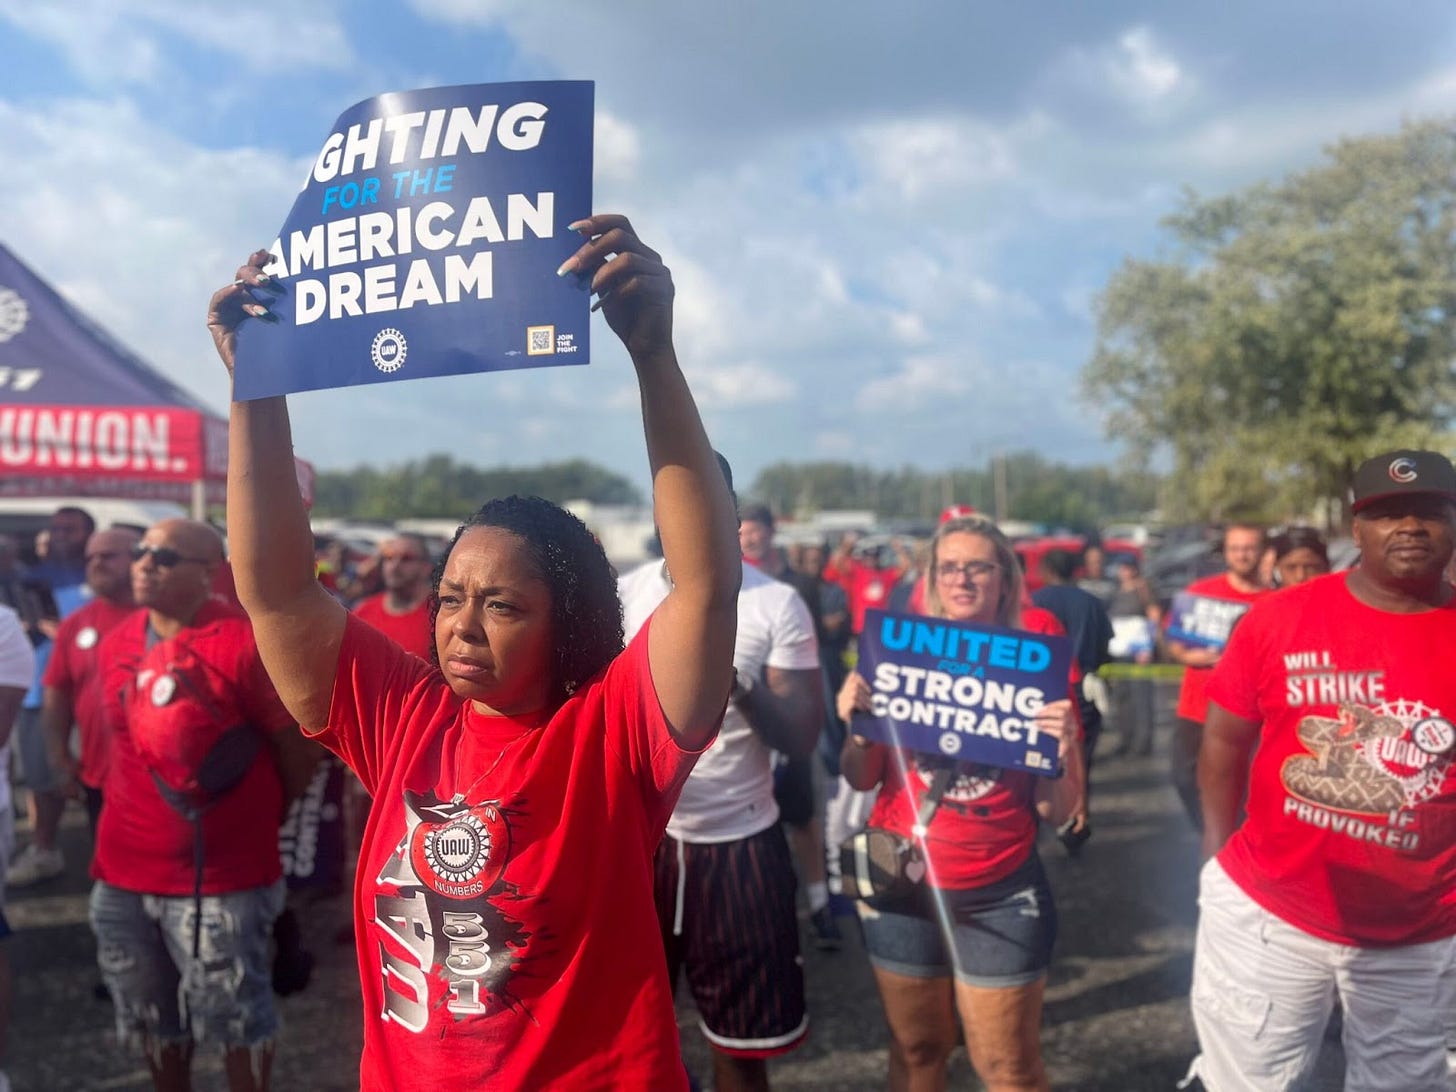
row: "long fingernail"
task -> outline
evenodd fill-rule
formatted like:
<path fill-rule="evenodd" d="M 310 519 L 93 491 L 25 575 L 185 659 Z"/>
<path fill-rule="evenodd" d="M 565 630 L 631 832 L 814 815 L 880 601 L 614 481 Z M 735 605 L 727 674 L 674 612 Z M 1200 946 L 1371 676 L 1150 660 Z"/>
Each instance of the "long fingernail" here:
<path fill-rule="evenodd" d="M 254 283 L 261 285 L 266 285 L 271 282 L 271 278 L 268 274 L 260 272 L 257 276 Z"/>
<path fill-rule="evenodd" d="M 573 257 L 565 261 L 558 269 L 556 275 L 560 277 L 564 276 L 574 271 L 576 264 L 576 259 Z"/>
<path fill-rule="evenodd" d="M 609 290 L 600 295 L 598 299 L 593 303 L 589 309 L 589 313 L 594 312 L 600 309 L 605 301 L 611 296 L 611 291 Z"/>
<path fill-rule="evenodd" d="M 254 317 L 265 317 L 268 313 L 267 308 L 257 303 L 244 304 L 242 308 L 244 312 Z"/>
<path fill-rule="evenodd" d="M 567 225 L 567 230 L 580 233 L 584 233 L 589 224 L 589 220 L 579 220 Z"/>

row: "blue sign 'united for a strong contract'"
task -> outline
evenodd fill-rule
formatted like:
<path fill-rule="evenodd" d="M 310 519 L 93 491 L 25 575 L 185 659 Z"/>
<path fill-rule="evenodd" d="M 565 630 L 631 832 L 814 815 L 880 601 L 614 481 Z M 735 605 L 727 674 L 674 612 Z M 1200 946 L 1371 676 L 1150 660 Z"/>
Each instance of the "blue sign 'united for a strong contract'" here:
<path fill-rule="evenodd" d="M 245 400 L 307 390 L 492 370 L 588 363 L 589 297 L 578 279 L 557 277 L 556 270 L 584 241 L 566 226 L 591 214 L 593 84 L 584 80 L 471 85 L 383 95 L 358 104 L 342 115 L 325 141 L 264 267 L 277 290 L 253 292 L 271 309 L 271 321 L 242 323 L 238 337 L 235 396 Z"/>
<path fill-rule="evenodd" d="M 865 737 L 923 752 L 1049 776 L 1058 775 L 1058 739 L 1038 730 L 1034 714 L 1046 703 L 1068 697 L 1071 648 L 1068 638 L 982 625 L 869 610 L 860 639 L 858 670 L 871 686 L 871 713 L 855 715 L 852 730 Z"/>

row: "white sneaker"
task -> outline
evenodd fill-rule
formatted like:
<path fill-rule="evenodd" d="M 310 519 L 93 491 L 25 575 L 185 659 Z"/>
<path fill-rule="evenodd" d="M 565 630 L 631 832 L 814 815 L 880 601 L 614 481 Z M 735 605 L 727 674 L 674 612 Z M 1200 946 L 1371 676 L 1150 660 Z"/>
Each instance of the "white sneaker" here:
<path fill-rule="evenodd" d="M 65 869 L 64 857 L 59 849 L 42 850 L 32 843 L 17 856 L 6 872 L 6 885 L 20 887 L 36 883 L 62 874 Z M 3 1092 L 3 1085 L 0 1085 L 0 1092 Z"/>

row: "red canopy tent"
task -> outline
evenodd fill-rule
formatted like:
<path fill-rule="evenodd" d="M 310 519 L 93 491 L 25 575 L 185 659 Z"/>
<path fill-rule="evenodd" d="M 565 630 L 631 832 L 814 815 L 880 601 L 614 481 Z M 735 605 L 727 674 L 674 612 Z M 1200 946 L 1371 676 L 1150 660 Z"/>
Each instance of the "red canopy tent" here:
<path fill-rule="evenodd" d="M 227 422 L 122 346 L 0 244 L 0 496 L 82 496 L 172 500 L 189 505 L 200 519 L 206 505 L 223 503 L 227 463 Z M 312 501 L 313 469 L 307 462 L 294 460 L 306 502 Z"/>

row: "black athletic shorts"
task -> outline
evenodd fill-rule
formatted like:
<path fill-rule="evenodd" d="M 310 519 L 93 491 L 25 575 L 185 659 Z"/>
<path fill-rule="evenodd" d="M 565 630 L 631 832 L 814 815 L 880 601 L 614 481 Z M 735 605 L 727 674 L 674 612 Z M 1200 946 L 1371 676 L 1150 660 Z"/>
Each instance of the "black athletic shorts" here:
<path fill-rule="evenodd" d="M 780 810 L 780 817 L 783 822 L 795 827 L 805 827 L 815 815 L 815 795 L 812 764 L 815 760 L 813 755 L 801 758 L 788 758 L 781 760 L 774 772 L 774 796 Z"/>
<path fill-rule="evenodd" d="M 701 1029 L 713 1048 L 734 1056 L 763 1058 L 785 1053 L 800 1044 L 808 1028 L 796 906 L 797 883 L 787 842 L 778 823 L 763 831 L 739 840 L 717 843 L 685 843 L 665 835 L 655 857 L 655 901 L 667 956 L 670 980 L 675 988 L 682 968 L 699 1012 Z"/>

